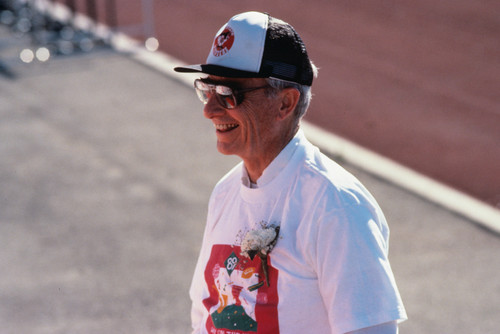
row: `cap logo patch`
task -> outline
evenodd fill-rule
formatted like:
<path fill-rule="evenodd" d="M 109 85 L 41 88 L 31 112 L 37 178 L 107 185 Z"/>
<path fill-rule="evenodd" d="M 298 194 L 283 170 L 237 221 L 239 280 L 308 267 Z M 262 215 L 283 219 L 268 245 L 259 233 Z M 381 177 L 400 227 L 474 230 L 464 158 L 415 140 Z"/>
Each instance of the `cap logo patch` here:
<path fill-rule="evenodd" d="M 213 55 L 217 57 L 225 55 L 231 48 L 234 42 L 234 32 L 230 27 L 226 27 L 215 39 L 212 51 L 213 51 Z"/>

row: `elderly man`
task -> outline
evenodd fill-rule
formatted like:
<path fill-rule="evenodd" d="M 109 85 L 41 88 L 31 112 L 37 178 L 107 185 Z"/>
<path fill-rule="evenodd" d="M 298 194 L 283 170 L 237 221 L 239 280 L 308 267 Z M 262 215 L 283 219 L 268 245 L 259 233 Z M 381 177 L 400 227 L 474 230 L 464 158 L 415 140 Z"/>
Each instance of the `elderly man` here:
<path fill-rule="evenodd" d="M 397 333 L 398 325 L 406 316 L 387 257 L 389 232 L 385 218 L 375 200 L 359 181 L 323 154 L 306 139 L 300 127 L 300 121 L 308 108 L 311 97 L 311 86 L 317 70 L 308 57 L 305 46 L 292 26 L 265 13 L 247 12 L 232 17 L 217 33 L 205 64 L 174 68 L 179 72 L 200 72 L 207 76 L 194 81 L 195 89 L 204 105 L 204 116 L 214 123 L 219 152 L 238 156 L 243 160 L 218 182 L 211 196 L 203 241 L 191 288 L 193 333 L 373 333 Z"/>

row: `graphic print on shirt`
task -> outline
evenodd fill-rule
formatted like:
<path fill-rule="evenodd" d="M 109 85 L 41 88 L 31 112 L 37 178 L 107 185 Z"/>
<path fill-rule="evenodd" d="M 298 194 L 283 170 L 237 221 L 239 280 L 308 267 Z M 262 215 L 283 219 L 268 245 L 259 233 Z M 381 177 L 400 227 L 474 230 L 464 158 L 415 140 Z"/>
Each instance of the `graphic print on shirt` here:
<path fill-rule="evenodd" d="M 265 279 L 261 264 L 261 259 L 257 256 L 252 260 L 242 255 L 240 246 L 222 245 L 213 245 L 210 257 L 204 273 L 210 295 L 203 302 L 210 315 L 205 326 L 209 334 L 264 333 L 279 333 L 277 305 L 278 304 L 277 285 L 278 271 L 268 262 L 270 285 L 265 284 Z"/>

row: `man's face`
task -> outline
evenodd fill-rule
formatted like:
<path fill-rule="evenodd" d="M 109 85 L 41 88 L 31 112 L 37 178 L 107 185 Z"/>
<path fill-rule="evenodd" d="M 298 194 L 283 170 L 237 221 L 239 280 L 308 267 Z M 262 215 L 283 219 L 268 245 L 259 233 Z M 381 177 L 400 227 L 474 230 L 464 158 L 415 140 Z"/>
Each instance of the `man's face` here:
<path fill-rule="evenodd" d="M 263 159 L 281 149 L 281 147 L 273 147 L 281 144 L 276 140 L 281 134 L 281 129 L 278 125 L 278 117 L 279 103 L 277 98 L 273 98 L 266 95 L 266 89 L 259 89 L 245 93 L 242 102 L 233 109 L 226 109 L 219 104 L 215 96 L 211 97 L 204 108 L 204 116 L 212 121 L 216 129 L 217 147 L 220 153 L 228 155 L 236 155 L 247 161 L 258 159 Z M 207 78 L 214 84 L 225 85 L 237 89 L 243 89 L 267 85 L 265 79 L 254 78 L 250 79 L 239 79 L 210 76 Z"/>

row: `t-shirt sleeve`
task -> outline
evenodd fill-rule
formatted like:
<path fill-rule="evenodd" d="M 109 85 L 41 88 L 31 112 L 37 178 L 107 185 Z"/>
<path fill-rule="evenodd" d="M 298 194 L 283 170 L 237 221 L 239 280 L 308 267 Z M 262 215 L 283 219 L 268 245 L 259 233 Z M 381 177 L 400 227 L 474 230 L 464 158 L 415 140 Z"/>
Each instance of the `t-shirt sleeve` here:
<path fill-rule="evenodd" d="M 406 315 L 388 259 L 388 243 L 389 231 L 384 217 L 379 208 L 367 203 L 360 201 L 325 214 L 320 218 L 317 226 L 316 237 L 313 260 L 318 276 L 318 282 L 325 305 L 327 309 L 333 333 L 343 333 L 392 321 L 398 321 L 406 319 Z"/>

